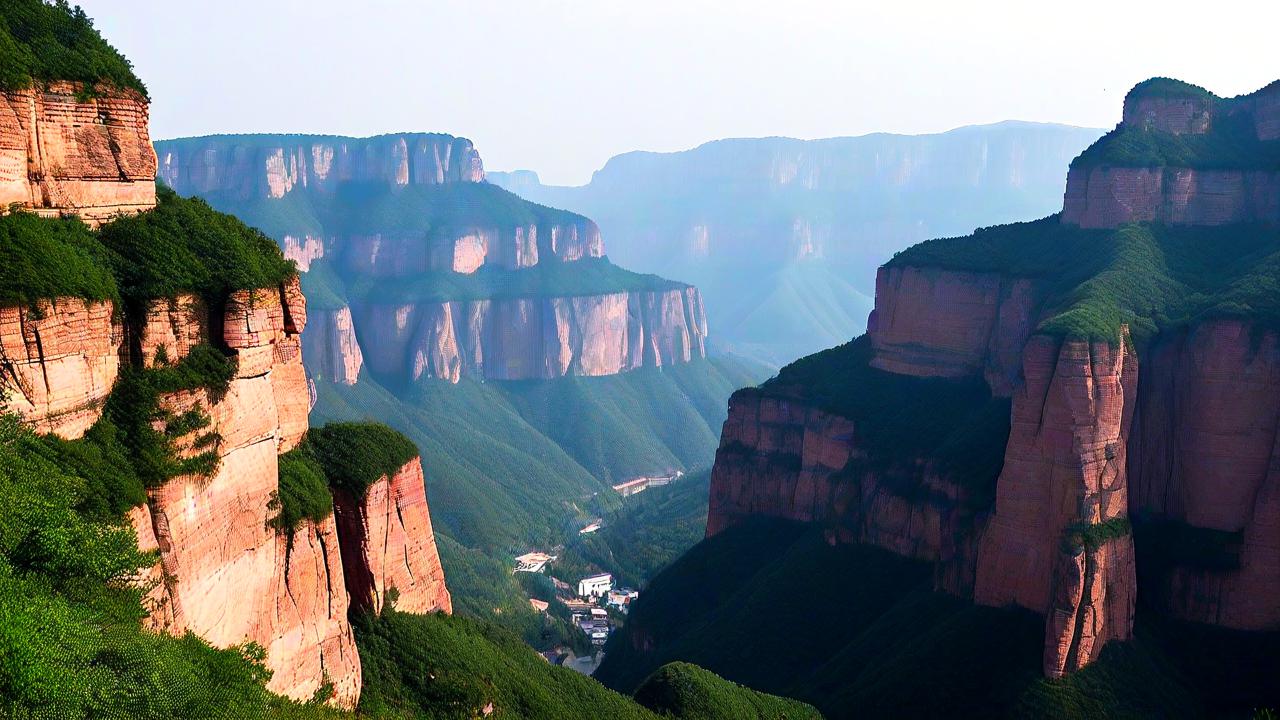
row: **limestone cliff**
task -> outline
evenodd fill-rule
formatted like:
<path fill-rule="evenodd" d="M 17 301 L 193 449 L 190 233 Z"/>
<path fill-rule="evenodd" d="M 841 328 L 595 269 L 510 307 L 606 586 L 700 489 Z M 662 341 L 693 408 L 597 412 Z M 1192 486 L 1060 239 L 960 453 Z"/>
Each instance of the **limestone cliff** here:
<path fill-rule="evenodd" d="M 51 82 L 34 89 L 6 91 L 0 101 L 0 207 L 16 204 L 43 214 L 75 213 L 92 225 L 116 214 L 141 211 L 155 206 L 156 157 L 148 135 L 148 103 L 138 92 L 99 88 L 99 92 L 86 94 L 81 85 L 65 82 Z"/>

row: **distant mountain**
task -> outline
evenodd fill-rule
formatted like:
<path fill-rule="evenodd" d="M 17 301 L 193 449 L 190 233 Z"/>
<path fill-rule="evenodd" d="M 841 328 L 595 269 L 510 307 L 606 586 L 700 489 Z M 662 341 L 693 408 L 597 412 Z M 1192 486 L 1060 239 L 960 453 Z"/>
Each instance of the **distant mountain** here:
<path fill-rule="evenodd" d="M 543 186 L 532 171 L 488 172 L 487 180 L 533 201 L 584 213 L 598 222 L 614 260 L 631 269 L 661 274 L 697 285 L 705 296 L 715 344 L 776 365 L 845 341 L 863 331 L 874 293 L 875 268 L 902 249 L 928 238 L 966 233 L 977 227 L 1048 214 L 1061 205 L 1067 164 L 1105 131 L 1050 124 L 1007 122 L 918 136 L 883 134 L 806 141 L 787 138 L 727 139 L 677 153 L 631 152 L 611 158 L 584 187 Z"/>

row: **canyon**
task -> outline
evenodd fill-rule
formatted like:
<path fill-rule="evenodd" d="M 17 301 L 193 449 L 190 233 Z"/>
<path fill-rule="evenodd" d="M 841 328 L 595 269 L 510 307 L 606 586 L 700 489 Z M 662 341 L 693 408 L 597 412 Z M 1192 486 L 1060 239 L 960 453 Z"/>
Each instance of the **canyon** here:
<path fill-rule="evenodd" d="M 1151 233 L 1175 264 L 1183 242 L 1214 242 L 1210 229 L 1228 224 L 1273 238 L 1280 170 L 1122 165 L 1107 136 L 1072 164 L 1062 213 L 1049 219 L 922 245 L 902 253 L 880 269 L 866 337 L 794 364 L 764 386 L 734 393 L 712 474 L 708 537 L 760 516 L 820 523 L 831 543 L 869 543 L 934 566 L 934 587 L 989 607 L 1022 607 L 1044 618 L 1042 673 L 1060 678 L 1095 662 L 1108 642 L 1130 639 L 1139 602 L 1165 616 L 1235 630 L 1280 630 L 1280 610 L 1272 593 L 1280 579 L 1280 537 L 1275 520 L 1278 336 L 1266 303 L 1209 306 L 1204 311 L 1146 310 L 1161 317 L 1116 313 L 1102 335 L 1087 313 L 1115 300 L 1090 285 L 1093 269 L 1079 270 L 1033 255 L 1051 247 L 1105 248 L 1124 241 L 1136 221 L 1161 223 Z M 1171 138 L 1248 130 L 1242 143 L 1274 158 L 1274 115 L 1280 84 L 1228 101 L 1173 81 L 1149 81 L 1126 96 L 1123 122 L 1114 133 L 1159 146 Z M 997 462 L 957 464 L 955 455 L 973 441 L 965 434 L 984 433 L 1001 446 Z M 1254 273 L 1269 273 L 1269 259 L 1221 279 L 1201 265 L 1200 276 L 1215 278 L 1203 294 L 1249 286 Z M 893 436 L 901 413 L 928 406 L 902 427 L 929 436 L 925 441 Z M 856 399 L 887 383 L 896 394 L 893 404 Z M 979 421 L 992 408 L 1003 409 L 1005 421 L 983 426 Z M 1123 284 L 1142 271 L 1109 269 Z M 960 431 L 933 435 L 939 422 Z"/>
<path fill-rule="evenodd" d="M 612 157 L 584 186 L 546 186 L 533 171 L 489 172 L 488 179 L 528 199 L 587 214 L 602 226 L 615 260 L 629 268 L 675 278 L 697 285 L 707 298 L 718 346 L 777 366 L 863 333 L 874 294 L 873 269 L 904 247 L 929 238 L 966 233 L 979 226 L 1048 214 L 1062 201 L 1063 175 L 1072 159 L 1103 131 L 1047 124 L 1008 122 L 912 136 L 877 133 L 864 136 L 805 140 L 785 138 L 725 139 L 675 153 L 633 152 Z"/>

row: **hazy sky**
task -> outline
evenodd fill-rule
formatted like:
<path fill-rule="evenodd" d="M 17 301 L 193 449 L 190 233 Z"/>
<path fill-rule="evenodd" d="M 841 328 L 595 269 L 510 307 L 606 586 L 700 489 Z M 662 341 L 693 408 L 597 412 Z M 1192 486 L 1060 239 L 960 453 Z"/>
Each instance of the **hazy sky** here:
<path fill-rule="evenodd" d="M 1229 96 L 1253 90 L 1280 76 L 1274 29 L 1280 25 L 1280 3 L 1223 1 L 1204 3 L 1059 0 L 842 3 L 799 0 L 629 0 L 78 0 L 106 36 L 133 61 L 151 94 L 154 138 L 229 132 L 315 132 L 361 135 L 398 131 L 441 131 L 472 138 L 490 170 L 533 168 L 549 183 L 580 184 L 612 155 L 634 149 L 679 150 L 722 137 L 779 135 L 814 138 L 882 131 L 918 133 L 1007 119 L 1039 120 L 1109 128 L 1118 120 L 1123 94 L 1135 82 L 1154 75 L 1176 76 Z"/>

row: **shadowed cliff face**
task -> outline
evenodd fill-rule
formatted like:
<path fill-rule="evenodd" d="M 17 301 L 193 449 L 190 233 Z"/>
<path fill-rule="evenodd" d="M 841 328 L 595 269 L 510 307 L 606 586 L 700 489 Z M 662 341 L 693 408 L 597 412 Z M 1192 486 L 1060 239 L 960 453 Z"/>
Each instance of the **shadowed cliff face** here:
<path fill-rule="evenodd" d="M 85 98 L 79 83 L 55 82 L 38 89 L 5 92 L 0 103 L 0 207 L 15 203 L 34 211 L 55 215 L 62 211 L 73 212 L 92 225 L 116 214 L 143 211 L 155 205 L 156 157 L 148 136 L 148 104 L 138 92 L 103 89 L 96 98 Z"/>
<path fill-rule="evenodd" d="M 1153 220 L 1199 228 L 1229 224 L 1245 235 L 1266 234 L 1280 191 L 1269 184 L 1280 162 L 1273 125 L 1278 84 L 1228 102 L 1180 84 L 1151 81 L 1130 92 L 1121 128 L 1081 155 L 1071 173 L 1131 173 L 1151 181 L 1130 200 L 1108 190 L 1106 207 L 1081 205 L 1081 195 L 1069 186 L 1063 215 L 1008 230 L 928 243 L 881 268 L 867 336 L 849 345 L 869 348 L 864 357 L 842 347 L 801 361 L 762 388 L 734 395 L 713 474 L 708 536 L 757 514 L 824 523 L 831 541 L 870 543 L 935 564 L 935 586 L 990 606 L 1020 606 L 1045 616 L 1043 672 L 1057 678 L 1095 661 L 1107 641 L 1130 638 L 1137 599 L 1172 617 L 1243 630 L 1280 630 L 1275 591 L 1280 579 L 1280 524 L 1275 521 L 1276 436 L 1280 421 L 1280 382 L 1270 260 L 1215 264 L 1205 258 L 1205 242 L 1229 259 L 1233 248 L 1216 244 L 1231 233 L 1186 230 L 1154 240 L 1161 262 L 1146 259 L 1089 267 L 1090 258 L 1032 258 L 1077 241 L 1096 252 L 1103 237 L 1070 226 Z M 969 426 L 1003 445 L 1003 460 L 991 477 L 991 494 L 972 495 L 974 475 L 943 467 L 957 440 L 932 436 L 936 425 Z M 1011 402 L 1008 425 L 977 429 L 978 396 L 961 400 L 973 410 L 952 414 L 943 391 L 949 383 L 977 382 Z M 1139 151 L 1162 153 L 1169 163 L 1156 169 L 1097 166 L 1101 158 L 1116 162 Z M 857 400 L 904 376 L 943 385 L 895 384 L 899 404 Z M 1231 142 L 1260 148 L 1262 167 L 1236 171 Z M 1181 139 L 1236 133 L 1207 146 Z M 1117 300 L 1137 281 L 1149 296 Z M 1131 339 L 1129 321 L 1142 325 L 1141 340 Z M 909 410 L 933 397 L 934 412 Z M 903 441 L 876 440 L 876 428 Z M 1203 192 L 1220 179 L 1228 191 Z"/>

